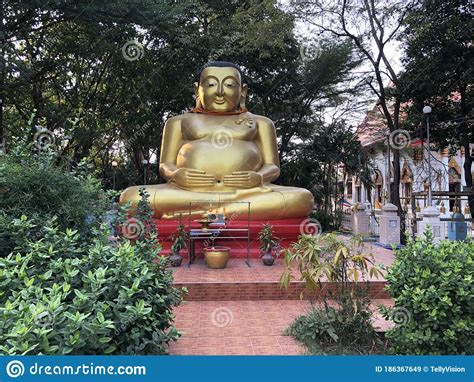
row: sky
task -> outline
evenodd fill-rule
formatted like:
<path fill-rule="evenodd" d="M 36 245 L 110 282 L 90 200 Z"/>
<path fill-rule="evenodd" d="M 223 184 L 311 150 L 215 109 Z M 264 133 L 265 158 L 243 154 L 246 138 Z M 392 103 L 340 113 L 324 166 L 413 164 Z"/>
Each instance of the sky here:
<path fill-rule="evenodd" d="M 317 27 L 301 19 L 296 19 L 295 33 L 302 44 L 309 44 L 313 45 L 318 43 L 319 36 L 320 34 Z M 398 74 L 403 68 L 401 58 L 403 53 L 401 49 L 401 42 L 393 40 L 385 45 L 384 50 L 388 59 L 394 70 Z M 373 108 L 376 101 L 376 95 L 371 92 L 367 92 L 367 99 L 373 102 L 367 103 L 367 106 L 361 108 L 360 112 L 355 112 L 348 116 L 348 123 L 356 127 L 364 118 L 367 111 Z M 357 80 L 361 80 L 372 72 L 370 62 L 366 61 L 366 62 L 353 71 L 354 77 L 354 84 Z M 290 3 L 290 0 L 279 0 L 279 6 L 283 9 L 287 9 Z M 373 52 L 375 52 L 377 48 L 375 43 L 373 40 L 371 47 Z M 391 81 L 388 76 L 384 76 L 385 83 L 387 84 Z M 351 31 L 357 30 L 358 26 L 354 25 Z M 328 110 L 328 115 L 333 114 L 333 110 Z M 333 0 L 331 5 L 335 5 L 335 1 Z M 325 36 L 331 36 L 328 32 Z M 355 0 L 356 3 L 361 0 Z M 326 20 L 322 21 L 323 25 Z"/>

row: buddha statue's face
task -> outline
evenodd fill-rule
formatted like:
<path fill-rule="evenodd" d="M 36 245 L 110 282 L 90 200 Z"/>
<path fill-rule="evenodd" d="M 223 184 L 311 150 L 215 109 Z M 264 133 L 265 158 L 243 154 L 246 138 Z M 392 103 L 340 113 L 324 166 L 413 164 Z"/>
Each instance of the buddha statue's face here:
<path fill-rule="evenodd" d="M 241 77 L 239 71 L 232 67 L 215 67 L 211 66 L 204 69 L 201 74 L 199 83 L 195 83 L 195 93 L 198 98 L 203 109 L 213 112 L 225 112 L 238 110 L 245 98 L 247 86 L 241 84 Z"/>

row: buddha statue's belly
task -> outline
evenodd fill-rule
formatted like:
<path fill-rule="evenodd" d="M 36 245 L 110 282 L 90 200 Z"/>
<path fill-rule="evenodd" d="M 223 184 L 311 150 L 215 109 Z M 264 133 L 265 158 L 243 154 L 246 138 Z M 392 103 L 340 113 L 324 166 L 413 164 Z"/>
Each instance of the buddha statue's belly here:
<path fill-rule="evenodd" d="M 221 180 L 222 176 L 231 174 L 236 171 L 257 171 L 261 169 L 262 165 L 262 160 L 260 152 L 257 146 L 254 142 L 235 139 L 231 141 L 215 142 L 205 139 L 185 143 L 180 149 L 177 158 L 177 168 L 183 167 L 197 169 L 216 176 L 217 180 Z"/>

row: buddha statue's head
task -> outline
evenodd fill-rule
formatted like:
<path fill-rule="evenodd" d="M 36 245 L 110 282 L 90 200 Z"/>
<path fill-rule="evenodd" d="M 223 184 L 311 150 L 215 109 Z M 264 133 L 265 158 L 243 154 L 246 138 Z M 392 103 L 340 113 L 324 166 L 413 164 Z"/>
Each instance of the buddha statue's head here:
<path fill-rule="evenodd" d="M 199 82 L 194 83 L 194 88 L 196 99 L 196 107 L 201 108 L 210 112 L 232 112 L 245 108 L 245 100 L 247 92 L 247 85 L 242 83 L 242 73 L 239 67 L 233 63 L 222 61 L 213 61 L 204 66 L 199 75 Z"/>

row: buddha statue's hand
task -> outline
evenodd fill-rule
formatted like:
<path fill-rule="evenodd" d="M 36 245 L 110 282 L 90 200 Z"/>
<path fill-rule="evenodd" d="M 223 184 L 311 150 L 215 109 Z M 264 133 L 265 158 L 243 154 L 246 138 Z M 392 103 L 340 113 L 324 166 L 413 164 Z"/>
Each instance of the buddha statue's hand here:
<path fill-rule="evenodd" d="M 177 185 L 184 187 L 207 187 L 212 186 L 215 182 L 215 176 L 208 174 L 201 170 L 186 168 L 180 168 L 175 171 L 171 180 L 177 183 Z"/>
<path fill-rule="evenodd" d="M 263 184 L 263 176 L 259 173 L 252 171 L 237 171 L 239 172 L 234 172 L 230 175 L 225 175 L 223 179 L 225 185 L 237 188 L 251 188 L 259 186 Z"/>

